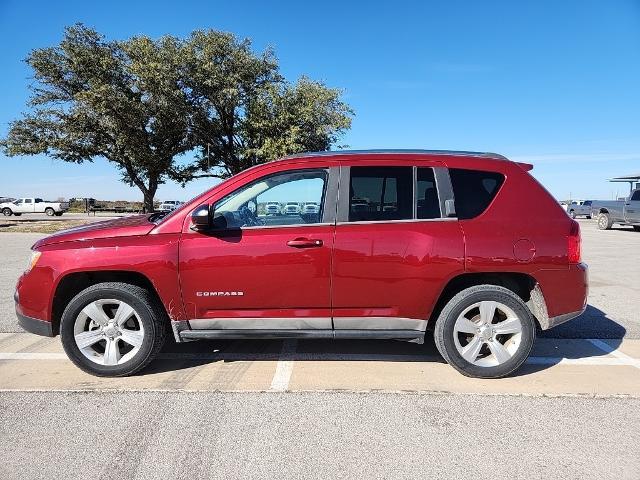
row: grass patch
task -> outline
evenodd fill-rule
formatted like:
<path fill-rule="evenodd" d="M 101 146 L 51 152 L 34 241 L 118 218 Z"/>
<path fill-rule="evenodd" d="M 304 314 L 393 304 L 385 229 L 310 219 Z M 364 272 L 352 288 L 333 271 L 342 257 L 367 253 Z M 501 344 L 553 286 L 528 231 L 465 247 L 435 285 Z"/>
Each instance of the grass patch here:
<path fill-rule="evenodd" d="M 0 218 L 0 233 L 4 232 L 23 233 L 42 233 L 46 234 L 55 233 L 59 231 L 78 226 L 87 224 L 87 220 L 67 220 L 49 221 L 45 220 L 31 221 L 17 221 L 5 220 Z"/>

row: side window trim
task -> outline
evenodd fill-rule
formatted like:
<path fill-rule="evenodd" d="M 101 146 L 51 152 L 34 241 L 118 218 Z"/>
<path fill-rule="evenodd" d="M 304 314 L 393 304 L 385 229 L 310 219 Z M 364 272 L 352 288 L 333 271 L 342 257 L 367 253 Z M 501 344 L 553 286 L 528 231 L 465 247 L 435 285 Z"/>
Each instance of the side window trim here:
<path fill-rule="evenodd" d="M 440 205 L 441 219 L 457 219 L 457 216 L 447 216 L 446 209 L 446 204 L 447 200 L 454 202 L 455 200 L 451 180 L 449 174 L 448 168 L 444 167 L 435 167 L 433 168 Z"/>
<path fill-rule="evenodd" d="M 334 224 L 335 226 L 337 216 L 339 192 L 339 188 L 341 177 L 341 167 L 327 167 L 328 173 L 327 180 L 324 191 L 324 204 L 323 215 L 321 220 L 321 224 Z"/>
<path fill-rule="evenodd" d="M 350 189 L 351 166 L 340 166 L 340 175 L 338 193 L 338 202 L 336 220 L 337 223 L 349 223 L 349 211 Z"/>

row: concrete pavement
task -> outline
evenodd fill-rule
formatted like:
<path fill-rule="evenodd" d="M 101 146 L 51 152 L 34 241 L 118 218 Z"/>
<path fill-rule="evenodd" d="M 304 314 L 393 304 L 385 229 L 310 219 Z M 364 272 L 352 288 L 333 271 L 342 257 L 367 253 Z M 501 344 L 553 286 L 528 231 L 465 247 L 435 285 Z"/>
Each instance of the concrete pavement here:
<path fill-rule="evenodd" d="M 607 399 L 492 396 L 482 395 L 444 395 L 326 392 L 289 393 L 131 392 L 106 393 L 80 392 L 0 392 L 0 479 L 94 479 L 98 478 L 155 479 L 329 479 L 502 478 L 584 480 L 637 480 L 640 475 L 640 432 L 638 418 L 640 400 L 624 398 Z"/>

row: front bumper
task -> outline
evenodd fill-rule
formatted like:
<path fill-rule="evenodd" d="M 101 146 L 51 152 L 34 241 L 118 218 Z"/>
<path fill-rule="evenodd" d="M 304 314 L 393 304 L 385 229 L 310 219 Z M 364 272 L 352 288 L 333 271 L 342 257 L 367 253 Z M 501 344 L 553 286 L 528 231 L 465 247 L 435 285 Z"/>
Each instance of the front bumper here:
<path fill-rule="evenodd" d="M 28 332 L 39 335 L 44 336 L 53 337 L 54 335 L 52 325 L 52 323 L 50 322 L 32 318 L 22 314 L 16 309 L 16 314 L 18 318 L 18 322 L 21 327 Z"/>

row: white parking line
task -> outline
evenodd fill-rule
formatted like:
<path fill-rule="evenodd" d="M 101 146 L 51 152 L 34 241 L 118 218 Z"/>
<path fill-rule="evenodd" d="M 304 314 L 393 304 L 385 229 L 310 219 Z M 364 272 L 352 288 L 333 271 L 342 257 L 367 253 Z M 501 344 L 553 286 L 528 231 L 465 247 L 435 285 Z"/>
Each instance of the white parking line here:
<path fill-rule="evenodd" d="M 158 360 L 229 361 L 279 361 L 270 387 L 275 391 L 281 391 L 286 390 L 292 372 L 294 361 L 360 361 L 413 362 L 441 362 L 442 358 L 432 355 L 408 355 L 396 354 L 312 353 L 296 352 L 297 342 L 293 340 L 283 342 L 281 353 L 248 353 L 226 352 L 172 353 L 162 353 L 158 356 Z M 599 340 L 590 340 L 595 346 L 612 355 L 611 357 L 595 357 L 573 358 L 534 356 L 528 358 L 525 363 L 531 365 L 555 365 L 632 366 L 640 368 L 640 361 L 626 355 L 611 348 L 604 342 L 600 345 L 592 342 L 602 342 Z M 22 353 L 0 352 L 0 360 L 66 360 L 67 356 L 63 353 Z"/>
<path fill-rule="evenodd" d="M 621 352 L 617 349 L 611 346 L 604 341 L 600 339 L 587 339 L 587 341 L 601 350 L 619 359 L 625 361 L 629 365 L 634 367 L 640 369 L 640 361 L 633 358 Z"/>
<path fill-rule="evenodd" d="M 288 389 L 291 376 L 294 364 L 293 357 L 296 351 L 297 345 L 297 340 L 284 340 L 283 343 L 280 355 L 269 391 L 274 392 L 282 392 Z"/>
<path fill-rule="evenodd" d="M 0 360 L 63 360 L 68 358 L 65 354 L 61 353 L 16 353 L 0 352 Z"/>

